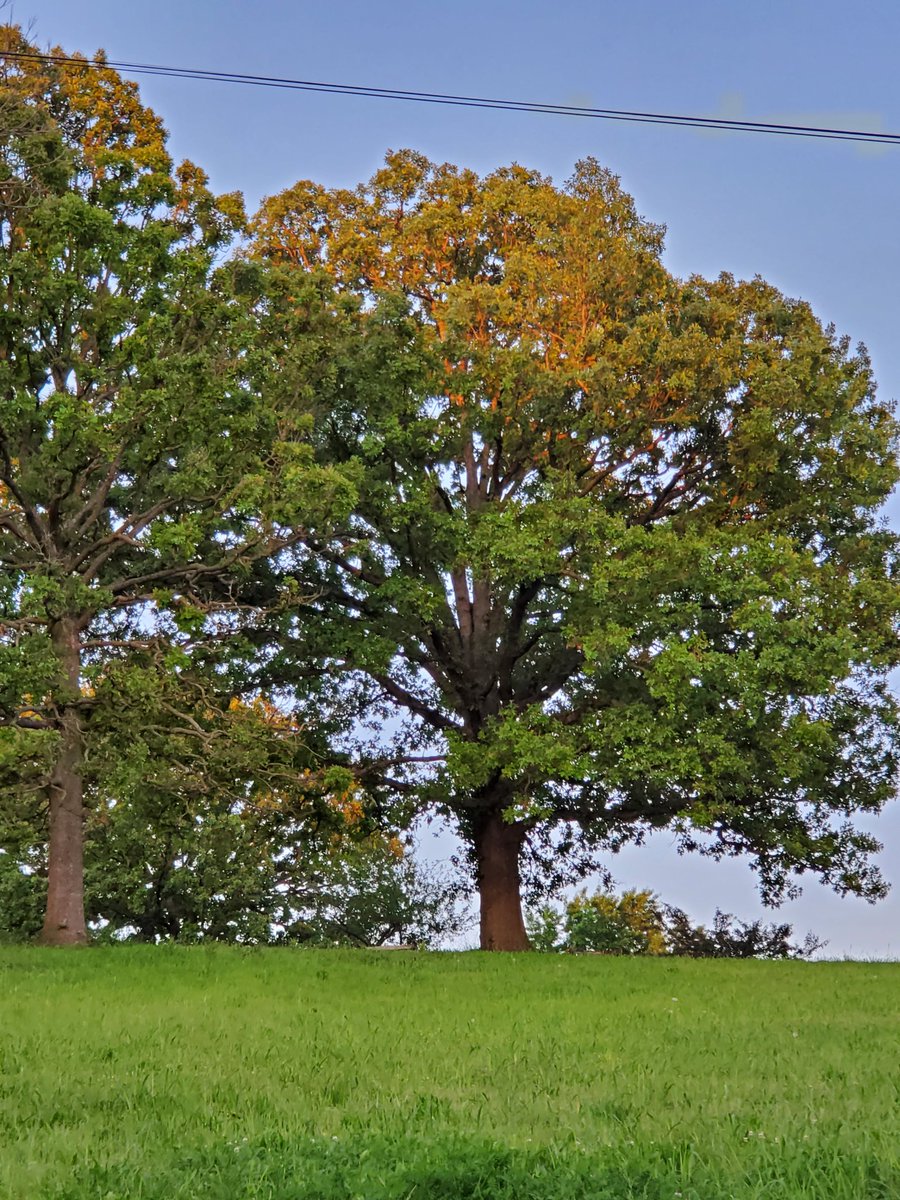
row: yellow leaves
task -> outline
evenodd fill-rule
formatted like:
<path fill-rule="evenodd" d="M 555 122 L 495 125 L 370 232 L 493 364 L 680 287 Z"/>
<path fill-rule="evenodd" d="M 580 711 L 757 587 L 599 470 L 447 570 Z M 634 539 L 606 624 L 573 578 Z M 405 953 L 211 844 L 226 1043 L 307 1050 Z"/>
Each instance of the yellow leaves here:
<path fill-rule="evenodd" d="M 296 734 L 302 732 L 303 726 L 289 715 L 279 709 L 277 705 L 260 693 L 252 699 L 249 703 L 238 696 L 231 696 L 228 705 L 228 712 L 252 719 L 261 719 L 269 728 L 285 733 Z"/>
<path fill-rule="evenodd" d="M 254 806 L 257 810 L 275 812 L 279 811 L 283 806 L 283 797 L 271 791 L 260 793 L 254 797 Z"/>
<path fill-rule="evenodd" d="M 358 825 L 363 821 L 365 814 L 364 806 L 356 794 L 356 788 L 354 784 L 347 792 L 332 798 L 331 804 L 341 815 L 348 826 L 353 827 Z"/>
<path fill-rule="evenodd" d="M 584 891 L 579 892 L 566 906 L 570 926 L 580 926 L 582 934 L 587 933 L 588 938 L 600 936 L 604 949 L 635 952 L 639 945 L 641 953 L 659 955 L 668 952 L 658 898 L 651 890 L 629 890 L 619 896 L 609 893 L 599 892 L 589 895 Z M 619 946 L 615 938 L 609 939 L 607 930 L 617 930 L 625 938 Z M 591 935 L 592 920 L 599 922 Z M 628 938 L 638 939 L 632 946 Z"/>
<path fill-rule="evenodd" d="M 351 798 L 342 803 L 341 810 L 348 824 L 353 825 L 357 824 L 362 821 L 364 814 L 364 809 L 362 804 L 357 798 Z"/>

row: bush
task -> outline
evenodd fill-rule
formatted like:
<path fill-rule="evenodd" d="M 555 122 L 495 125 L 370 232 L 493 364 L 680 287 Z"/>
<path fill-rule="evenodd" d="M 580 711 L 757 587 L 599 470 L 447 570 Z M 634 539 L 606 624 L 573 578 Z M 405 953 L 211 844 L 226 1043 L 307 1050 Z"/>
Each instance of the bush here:
<path fill-rule="evenodd" d="M 602 953 L 620 955 L 667 955 L 704 958 L 806 959 L 827 944 L 809 932 L 800 944 L 790 941 L 794 929 L 788 924 L 765 924 L 759 920 L 745 924 L 732 915 L 717 910 L 711 926 L 695 925 L 684 911 L 676 907 L 660 904 L 658 897 L 650 891 L 629 890 L 618 896 L 609 891 L 579 892 L 566 906 L 564 913 L 550 903 L 527 914 L 527 927 L 533 950 L 542 952 Z"/>
<path fill-rule="evenodd" d="M 546 904 L 537 909 L 526 911 L 526 924 L 529 940 L 533 950 L 545 953 L 555 952 L 565 948 L 562 938 L 562 915 L 552 904 Z"/>
<path fill-rule="evenodd" d="M 594 951 L 615 954 L 662 954 L 666 952 L 662 912 L 653 893 L 649 891 L 627 891 L 620 897 L 600 891 L 592 896 L 583 891 L 567 904 L 565 920 L 566 948 L 576 952 Z"/>
<path fill-rule="evenodd" d="M 30 941 L 41 932 L 46 901 L 47 882 L 45 876 L 23 869 L 14 856 L 0 848 L 0 942 Z"/>
<path fill-rule="evenodd" d="M 700 925 L 694 926 L 685 911 L 668 905 L 665 910 L 666 935 L 668 954 L 689 957 L 722 958 L 800 959 L 809 957 L 826 944 L 809 932 L 800 945 L 790 941 L 793 930 L 791 924 L 776 924 L 764 925 L 760 920 L 744 924 L 732 915 L 717 910 L 711 928 Z"/>

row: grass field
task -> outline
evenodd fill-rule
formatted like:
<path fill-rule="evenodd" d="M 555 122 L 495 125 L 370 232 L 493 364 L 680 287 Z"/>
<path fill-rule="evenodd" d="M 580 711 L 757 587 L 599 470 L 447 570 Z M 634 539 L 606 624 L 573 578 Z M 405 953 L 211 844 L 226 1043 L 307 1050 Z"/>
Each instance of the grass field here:
<path fill-rule="evenodd" d="M 0 1197 L 4 1200 L 388 1200 L 506 1198 L 518 1200 L 728 1200 L 900 1198 L 900 965 L 727 962 L 361 952 L 124 947 L 71 952 L 0 948 Z"/>

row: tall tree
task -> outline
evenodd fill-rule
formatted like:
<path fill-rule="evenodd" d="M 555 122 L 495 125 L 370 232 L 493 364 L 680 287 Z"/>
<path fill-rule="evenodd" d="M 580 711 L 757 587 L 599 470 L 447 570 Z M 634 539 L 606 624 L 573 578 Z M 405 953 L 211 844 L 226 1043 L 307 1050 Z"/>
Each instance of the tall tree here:
<path fill-rule="evenodd" d="M 240 196 L 212 196 L 202 172 L 188 162 L 173 170 L 161 121 L 140 102 L 136 87 L 105 66 L 41 58 L 15 26 L 0 29 L 0 285 L 4 298 L 0 335 L 0 722 L 15 730 L 19 758 L 29 730 L 50 762 L 39 783 L 49 810 L 49 878 L 43 940 L 54 945 L 86 941 L 83 895 L 83 765 L 95 700 L 91 678 L 110 658 L 147 644 L 163 603 L 184 623 L 199 620 L 195 597 L 204 579 L 238 574 L 249 559 L 274 551 L 284 540 L 266 513 L 266 496 L 294 496 L 304 471 L 302 435 L 275 420 L 255 386 L 250 386 L 252 302 L 240 295 L 242 281 L 215 271 L 217 259 L 243 221 Z"/>
<path fill-rule="evenodd" d="M 314 654 L 345 695 L 408 722 L 362 769 L 408 801 L 451 814 L 468 846 L 480 894 L 482 947 L 513 950 L 528 946 L 519 900 L 523 872 L 579 870 L 650 829 L 671 827 L 682 849 L 751 857 L 766 896 L 774 900 L 808 870 L 840 890 L 876 898 L 885 887 L 868 857 L 878 843 L 852 827 L 853 812 L 878 810 L 892 793 L 897 763 L 897 711 L 885 688 L 885 672 L 898 661 L 896 543 L 876 516 L 897 477 L 892 412 L 877 399 L 866 355 L 764 281 L 674 279 L 661 264 L 662 229 L 640 218 L 615 177 L 589 159 L 563 188 L 517 165 L 484 177 L 404 151 L 355 191 L 329 190 L 306 181 L 265 202 L 253 225 L 254 253 L 296 274 L 325 271 L 357 306 L 366 337 L 335 404 L 317 412 L 315 439 L 321 461 L 354 471 L 358 492 L 352 515 L 335 534 L 304 538 L 292 560 L 278 563 L 282 580 L 304 596 L 272 662 L 284 681 L 313 669 Z M 290 360 L 288 319 L 280 337 Z"/>

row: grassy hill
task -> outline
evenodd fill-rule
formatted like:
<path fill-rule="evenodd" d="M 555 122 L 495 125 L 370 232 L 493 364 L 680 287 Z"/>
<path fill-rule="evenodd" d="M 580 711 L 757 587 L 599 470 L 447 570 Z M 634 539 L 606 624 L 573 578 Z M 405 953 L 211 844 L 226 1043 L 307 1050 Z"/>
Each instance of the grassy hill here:
<path fill-rule="evenodd" d="M 900 964 L 788 963 L 159 947 L 70 951 L 0 948 L 0 1196 L 5 1200 L 493 1200 L 728 1200 L 889 1200 L 900 1195 Z"/>

